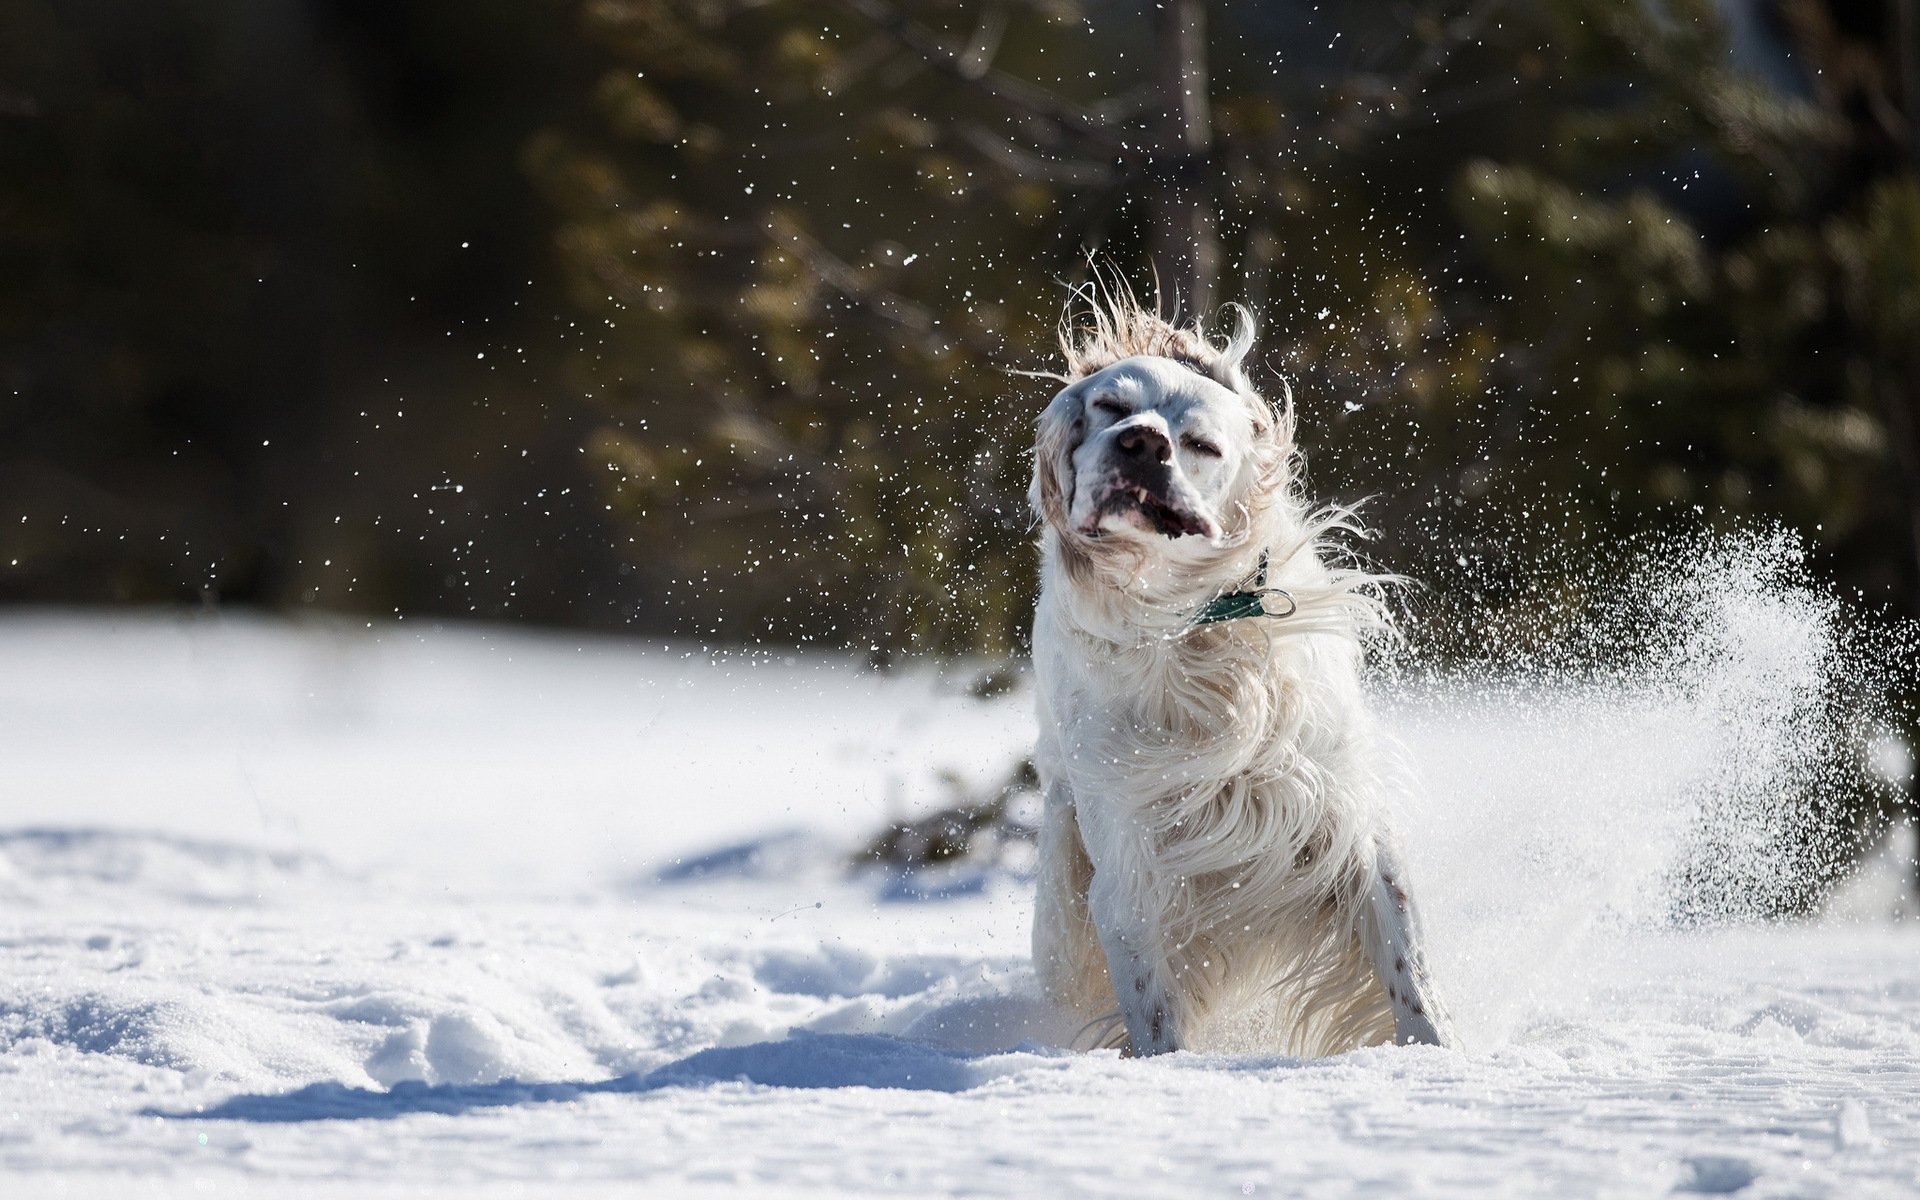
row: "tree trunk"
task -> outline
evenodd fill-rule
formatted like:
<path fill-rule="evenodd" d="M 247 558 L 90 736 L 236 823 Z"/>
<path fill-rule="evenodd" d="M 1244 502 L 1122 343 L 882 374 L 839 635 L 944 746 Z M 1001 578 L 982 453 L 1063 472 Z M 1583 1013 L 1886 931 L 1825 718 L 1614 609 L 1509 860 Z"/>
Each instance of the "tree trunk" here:
<path fill-rule="evenodd" d="M 1169 295 L 1188 315 L 1204 316 L 1214 308 L 1220 255 L 1216 215 L 1209 187 L 1212 138 L 1208 82 L 1204 0 L 1157 0 L 1153 11 L 1158 93 L 1152 165 L 1151 233 L 1147 242 L 1155 261 L 1163 302 Z"/>
<path fill-rule="evenodd" d="M 1898 107 L 1905 120 L 1907 167 L 1909 171 L 1920 169 L 1920 0 L 1893 0 L 1891 23 L 1893 28 L 1895 85 L 1898 93 Z"/>

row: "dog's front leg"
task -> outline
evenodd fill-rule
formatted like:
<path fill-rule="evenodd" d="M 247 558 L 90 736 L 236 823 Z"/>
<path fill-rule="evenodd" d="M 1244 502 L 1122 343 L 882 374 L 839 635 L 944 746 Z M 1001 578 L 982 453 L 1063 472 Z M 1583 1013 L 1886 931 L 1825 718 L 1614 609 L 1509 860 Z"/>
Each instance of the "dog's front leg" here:
<path fill-rule="evenodd" d="M 1089 893 L 1093 871 L 1080 835 L 1069 788 L 1062 780 L 1049 783 L 1039 832 L 1036 871 L 1036 904 L 1032 943 L 1036 975 L 1048 999 L 1088 1020 L 1108 1011 L 1110 987 L 1096 929 L 1089 912 Z"/>
<path fill-rule="evenodd" d="M 1184 1031 L 1168 965 L 1158 944 L 1151 911 L 1144 901 L 1150 890 L 1140 869 L 1120 864 L 1097 865 L 1089 895 L 1089 907 L 1107 962 L 1118 1006 L 1129 1035 L 1129 1054 L 1136 1056 L 1154 1055 L 1182 1049 Z"/>
<path fill-rule="evenodd" d="M 1425 962 L 1423 937 L 1399 861 L 1390 851 L 1381 850 L 1363 911 L 1360 932 L 1364 947 L 1389 998 L 1395 1021 L 1395 1043 L 1457 1046 L 1456 1037 L 1432 983 Z"/>

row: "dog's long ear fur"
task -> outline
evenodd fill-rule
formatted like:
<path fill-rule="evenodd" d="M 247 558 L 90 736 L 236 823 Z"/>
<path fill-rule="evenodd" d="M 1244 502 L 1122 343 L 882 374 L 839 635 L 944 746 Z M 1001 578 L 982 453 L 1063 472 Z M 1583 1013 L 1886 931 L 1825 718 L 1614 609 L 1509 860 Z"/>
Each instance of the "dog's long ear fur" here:
<path fill-rule="evenodd" d="M 1029 503 L 1037 519 L 1057 530 L 1067 530 L 1070 518 L 1070 507 L 1074 483 L 1072 457 L 1085 433 L 1085 422 L 1075 388 L 1071 384 L 1058 393 L 1039 417 L 1034 452 L 1034 472 L 1028 495 Z"/>

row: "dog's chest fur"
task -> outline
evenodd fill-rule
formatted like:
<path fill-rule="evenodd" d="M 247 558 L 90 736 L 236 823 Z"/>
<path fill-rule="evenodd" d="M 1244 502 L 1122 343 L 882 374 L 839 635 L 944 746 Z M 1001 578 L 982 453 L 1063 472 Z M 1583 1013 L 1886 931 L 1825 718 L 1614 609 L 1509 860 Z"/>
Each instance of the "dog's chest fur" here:
<path fill-rule="evenodd" d="M 1101 826 L 1109 814 L 1141 837 L 1148 865 L 1228 871 L 1254 859 L 1312 857 L 1342 839 L 1327 825 L 1363 816 L 1344 781 L 1355 782 L 1355 733 L 1359 715 L 1350 642 L 1323 636 L 1277 639 L 1258 625 L 1222 626 L 1133 647 L 1116 647 L 1042 623 L 1035 632 L 1038 670 L 1058 743 L 1051 766 L 1073 779 L 1084 817 Z M 1110 814 L 1089 812 L 1090 805 L 1112 810 Z"/>
<path fill-rule="evenodd" d="M 1038 766 L 1044 779 L 1066 781 L 1091 859 L 1123 877 L 1108 902 L 1123 905 L 1184 985 L 1193 1021 L 1244 1008 L 1264 996 L 1295 1016 L 1296 1050 L 1377 1036 L 1384 1008 L 1369 987 L 1353 938 L 1353 917 L 1375 849 L 1377 787 L 1370 772 L 1354 642 L 1331 633 L 1280 637 L 1247 622 L 1194 631 L 1181 638 L 1122 648 L 1068 631 L 1044 601 L 1034 640 L 1042 709 Z M 1317 1010 L 1340 1014 L 1340 1034 L 1324 1035 L 1298 1015 Z"/>

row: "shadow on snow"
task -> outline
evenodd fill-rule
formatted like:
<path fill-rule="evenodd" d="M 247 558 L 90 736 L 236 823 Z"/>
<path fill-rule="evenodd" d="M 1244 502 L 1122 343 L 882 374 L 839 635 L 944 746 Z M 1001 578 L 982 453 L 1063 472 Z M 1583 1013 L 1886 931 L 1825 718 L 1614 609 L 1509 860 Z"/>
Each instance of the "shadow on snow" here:
<path fill-rule="evenodd" d="M 287 1093 L 237 1095 L 199 1112 L 147 1109 L 143 1115 L 185 1119 L 285 1123 L 326 1120 L 381 1120 L 419 1113 L 460 1114 L 474 1109 L 566 1102 L 593 1095 L 645 1093 L 666 1088 L 729 1082 L 788 1088 L 875 1088 L 956 1092 L 968 1090 L 1017 1068 L 1010 1063 L 991 1064 L 1005 1055 L 945 1049 L 880 1035 L 797 1034 L 785 1041 L 709 1049 L 653 1071 L 599 1081 L 531 1083 L 509 1080 L 485 1084 L 441 1085 L 404 1081 L 385 1091 L 321 1082 Z M 1035 1055 L 1048 1052 L 1030 1047 Z"/>

